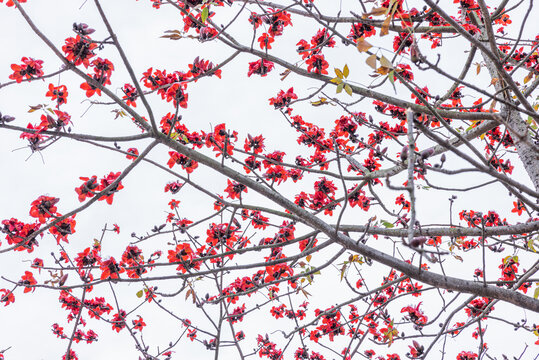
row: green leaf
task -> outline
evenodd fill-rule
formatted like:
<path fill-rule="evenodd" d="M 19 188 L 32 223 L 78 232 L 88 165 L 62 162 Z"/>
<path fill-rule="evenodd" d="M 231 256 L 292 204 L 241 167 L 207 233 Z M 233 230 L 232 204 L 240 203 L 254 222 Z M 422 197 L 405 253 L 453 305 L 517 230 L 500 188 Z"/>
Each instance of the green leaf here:
<path fill-rule="evenodd" d="M 388 75 L 389 80 L 393 85 L 395 81 L 394 75 L 394 71 L 392 71 L 394 70 L 390 71 Z"/>
<path fill-rule="evenodd" d="M 532 250 L 533 252 L 537 252 L 537 251 L 534 247 L 534 241 L 536 240 L 532 239 L 529 239 L 527 243 L 528 248 Z"/>
<path fill-rule="evenodd" d="M 539 298 L 539 286 L 537 286 L 534 292 L 534 298 L 537 299 Z"/>
<path fill-rule="evenodd" d="M 345 64 L 344 68 L 343 69 L 343 74 L 345 78 L 347 78 L 349 74 L 349 69 L 347 65 Z"/>
<path fill-rule="evenodd" d="M 346 271 L 347 265 L 348 264 L 344 263 L 341 269 L 340 280 L 342 281 L 344 277 Z"/>
<path fill-rule="evenodd" d="M 140 298 L 143 296 L 143 290 L 139 290 L 136 294 L 137 297 Z"/>
<path fill-rule="evenodd" d="M 347 94 L 351 96 L 352 96 L 352 94 L 353 92 L 351 87 L 349 86 L 351 85 L 345 84 L 344 88 Z"/>
<path fill-rule="evenodd" d="M 210 8 L 206 7 L 202 10 L 201 17 L 201 22 L 205 23 L 209 15 L 209 9 Z"/>
<path fill-rule="evenodd" d="M 341 93 L 344 87 L 345 83 L 343 82 L 341 82 L 337 87 L 336 91 L 337 93 Z"/>
<path fill-rule="evenodd" d="M 393 228 L 394 226 L 395 225 L 385 220 L 381 220 L 382 225 L 383 225 L 387 228 Z"/>

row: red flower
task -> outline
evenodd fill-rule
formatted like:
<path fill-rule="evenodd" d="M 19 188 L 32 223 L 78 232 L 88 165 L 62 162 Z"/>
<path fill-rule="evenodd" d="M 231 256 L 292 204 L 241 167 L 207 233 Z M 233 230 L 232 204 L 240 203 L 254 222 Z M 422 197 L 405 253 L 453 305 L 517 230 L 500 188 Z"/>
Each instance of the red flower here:
<path fill-rule="evenodd" d="M 38 243 L 35 237 L 28 240 L 27 239 L 40 228 L 40 223 L 28 224 L 21 222 L 14 218 L 10 218 L 12 219 L 2 221 L 3 229 L 0 230 L 6 234 L 6 239 L 9 245 L 19 244 L 19 246 L 14 250 L 19 251 L 23 251 L 25 248 L 29 253 L 33 251 L 34 247 L 38 245 Z"/>
<path fill-rule="evenodd" d="M 169 153 L 170 157 L 169 162 L 168 160 L 167 165 L 171 168 L 176 164 L 180 164 L 182 168 L 186 170 L 188 174 L 192 173 L 198 166 L 198 162 L 195 161 L 184 155 L 174 151 L 170 151 Z"/>
<path fill-rule="evenodd" d="M 91 64 L 94 68 L 94 73 L 100 77 L 106 78 L 110 78 L 114 69 L 114 66 L 111 61 L 99 57 L 97 58 L 91 62 Z M 107 83 L 110 84 L 110 82 Z"/>
<path fill-rule="evenodd" d="M 459 360 L 474 360 L 478 358 L 478 355 L 472 352 L 467 352 L 463 351 L 458 354 L 456 359 Z"/>
<path fill-rule="evenodd" d="M 10 68 L 15 72 L 9 76 L 9 79 L 15 80 L 19 84 L 24 78 L 28 79 L 32 79 L 38 77 L 44 76 L 42 69 L 43 60 L 35 60 L 32 58 L 23 57 L 21 60 L 22 64 L 18 65 L 13 63 Z"/>
<path fill-rule="evenodd" d="M 211 62 L 209 60 L 199 59 L 199 57 L 196 57 L 193 62 L 194 63 L 188 65 L 190 70 L 187 75 L 194 77 L 198 77 L 206 74 L 209 76 L 215 75 L 219 78 L 221 78 L 221 69 L 214 70 L 215 65 Z"/>
<path fill-rule="evenodd" d="M 100 268 L 102 272 L 100 279 L 102 280 L 110 278 L 113 279 L 117 279 L 119 278 L 119 274 L 125 272 L 125 270 L 121 265 L 120 266 L 112 256 L 110 259 L 106 260 L 101 263 Z"/>
<path fill-rule="evenodd" d="M 253 153 L 258 154 L 262 153 L 264 149 L 264 139 L 262 135 L 260 135 L 253 137 L 249 134 L 245 140 L 244 150 L 248 152 L 252 151 Z"/>
<path fill-rule="evenodd" d="M 228 193 L 228 197 L 232 199 L 240 199 L 241 193 L 242 192 L 248 193 L 247 192 L 247 187 L 241 183 L 233 182 L 229 180 L 226 181 L 228 181 L 228 185 L 226 189 L 224 191 Z"/>
<path fill-rule="evenodd" d="M 179 200 L 172 199 L 168 204 L 172 210 L 173 210 L 179 206 L 180 202 Z"/>
<path fill-rule="evenodd" d="M 362 24 L 360 23 L 358 24 L 353 24 L 350 31 L 349 35 L 346 37 L 349 39 L 355 41 L 362 37 L 368 37 L 372 36 L 376 34 L 376 31 L 374 27 L 366 24 Z"/>
<path fill-rule="evenodd" d="M 53 100 L 57 100 L 57 102 L 58 106 L 66 103 L 67 101 L 67 96 L 68 94 L 67 89 L 65 85 L 61 85 L 57 87 L 55 87 L 52 83 L 48 86 L 49 90 L 46 94 L 46 96 L 50 96 L 52 101 Z"/>
<path fill-rule="evenodd" d="M 114 173 L 110 172 L 108 175 L 100 180 L 100 184 L 97 190 L 102 191 L 113 183 L 121 174 L 121 172 Z M 107 193 L 99 198 L 99 201 L 105 200 L 110 205 L 112 204 L 113 200 L 114 193 L 124 188 L 120 181 L 118 184 L 109 189 Z"/>
<path fill-rule="evenodd" d="M 522 200 L 516 200 L 518 201 L 514 202 L 513 201 L 514 207 L 512 210 L 513 213 L 516 213 L 520 216 L 522 214 L 523 210 L 526 210 L 525 205 L 520 201 Z"/>
<path fill-rule="evenodd" d="M 74 189 L 78 195 L 78 198 L 80 202 L 84 201 L 86 198 L 90 198 L 94 196 L 95 192 L 94 192 L 99 186 L 97 183 L 97 177 L 95 176 L 90 177 L 92 178 L 85 177 L 81 177 L 78 179 L 85 181 L 80 187 Z"/>
<path fill-rule="evenodd" d="M 282 108 L 288 106 L 291 102 L 293 100 L 298 98 L 296 94 L 294 92 L 292 86 L 286 93 L 282 90 L 280 91 L 276 97 L 272 98 L 269 99 L 270 103 L 270 105 L 275 105 L 273 106 L 277 109 Z"/>
<path fill-rule="evenodd" d="M 263 77 L 267 75 L 274 67 L 274 63 L 270 61 L 264 59 L 260 59 L 260 60 L 253 62 L 249 63 L 248 77 L 249 77 L 253 74 L 257 74 Z"/>
<path fill-rule="evenodd" d="M 57 223 L 49 230 L 51 234 L 55 236 L 58 244 L 59 244 L 61 240 L 68 242 L 67 237 L 69 235 L 75 233 L 75 228 L 76 222 L 74 219 L 76 214 Z"/>
<path fill-rule="evenodd" d="M 34 268 L 39 269 L 39 271 L 40 273 L 41 269 L 44 265 L 43 260 L 39 258 L 35 258 L 32 263 L 31 267 Z"/>
<path fill-rule="evenodd" d="M 75 262 L 78 267 L 81 268 L 87 266 L 93 266 L 97 261 L 97 263 L 101 262 L 101 258 L 97 249 L 87 248 L 82 252 L 78 254 L 77 258 L 75 258 Z"/>
<path fill-rule="evenodd" d="M 178 181 L 176 182 L 172 182 L 167 184 L 164 191 L 166 192 L 170 191 L 173 195 L 174 194 L 178 193 L 181 188 L 182 188 L 184 184 Z"/>
<path fill-rule="evenodd" d="M 101 90 L 98 85 L 94 85 L 87 82 L 80 84 L 80 88 L 86 91 L 86 96 L 89 97 L 93 96 L 96 92 L 98 96 L 101 96 Z M 88 76 L 91 76 L 95 83 L 99 84 L 103 86 L 111 83 L 108 77 L 107 76 L 95 74 L 92 77 L 89 73 Z"/>
<path fill-rule="evenodd" d="M 312 37 L 311 42 L 313 48 L 318 47 L 317 51 L 320 51 L 320 47 L 325 46 L 331 47 L 331 48 L 335 46 L 335 41 L 332 36 L 331 38 L 328 31 L 326 28 L 325 28 L 318 30 L 318 31 L 316 35 Z"/>
<path fill-rule="evenodd" d="M 0 289 L 0 294 L 4 293 L 0 297 L 0 303 L 4 303 L 4 306 L 6 306 L 14 302 L 15 300 L 15 298 L 12 292 L 12 291 L 5 289 Z"/>
<path fill-rule="evenodd" d="M 401 313 L 407 312 L 409 314 L 405 317 L 420 328 L 427 323 L 427 318 L 419 308 L 420 304 L 421 305 L 421 301 L 417 306 L 413 307 L 414 306 L 408 306 L 401 309 Z"/>
<path fill-rule="evenodd" d="M 127 315 L 125 311 L 123 310 L 119 310 L 119 312 L 113 316 L 112 323 L 112 327 L 115 331 L 119 332 L 124 328 L 126 327 L 125 319 Z"/>
<path fill-rule="evenodd" d="M 319 54 L 315 54 L 315 55 L 310 56 L 308 60 L 306 62 L 308 66 L 307 70 L 310 72 L 313 72 L 317 74 L 328 74 L 327 69 L 329 66 L 323 55 Z"/>
<path fill-rule="evenodd" d="M 77 355 L 74 351 L 70 349 L 70 351 L 68 356 L 67 358 L 65 353 L 62 357 L 62 360 L 77 360 L 79 359 Z"/>
<path fill-rule="evenodd" d="M 134 160 L 138 157 L 139 153 L 138 149 L 134 148 L 129 148 L 127 151 L 128 155 L 126 157 L 127 159 Z"/>
<path fill-rule="evenodd" d="M 57 207 L 54 205 L 60 200 L 57 198 L 46 196 L 41 196 L 30 204 L 32 205 L 30 212 L 30 216 L 38 218 L 40 223 L 44 223 L 47 221 L 46 219 L 56 216 Z"/>
<path fill-rule="evenodd" d="M 265 33 L 259 37 L 258 40 L 261 49 L 270 49 L 272 48 L 271 43 L 275 42 L 274 41 L 274 37 L 273 37 L 267 33 Z"/>
<path fill-rule="evenodd" d="M 400 194 L 396 199 L 395 204 L 400 205 L 402 205 L 403 209 L 407 211 L 411 210 L 410 209 L 410 202 L 406 200 L 403 194 Z"/>
<path fill-rule="evenodd" d="M 37 282 L 33 276 L 32 272 L 28 271 L 25 271 L 25 274 L 24 274 L 19 282 L 19 285 L 25 286 L 24 293 L 27 293 L 36 289 L 32 286 L 37 284 Z"/>
<path fill-rule="evenodd" d="M 485 311 L 484 315 L 483 312 L 487 307 L 491 301 L 489 298 L 483 297 L 481 298 L 477 298 L 473 300 L 469 303 L 467 309 L 466 307 L 465 311 L 469 317 L 476 317 L 482 314 L 484 316 L 488 315 L 494 308 L 493 306 L 490 307 L 488 311 Z"/>
<path fill-rule="evenodd" d="M 83 64 L 86 68 L 90 65 L 89 63 L 89 59 L 96 55 L 92 51 L 99 46 L 95 43 L 91 43 L 88 38 L 77 35 L 76 38 L 71 37 L 65 40 L 65 44 L 62 49 L 66 55 L 66 59 L 71 62 L 78 66 L 78 65 Z"/>
<path fill-rule="evenodd" d="M 9 0 L 6 2 L 6 6 L 11 7 L 15 5 L 15 4 L 12 0 Z M 28 0 L 19 0 L 19 3 L 24 3 Z M 4 0 L 0 0 L 0 3 L 4 2 L 2 1 Z"/>
<path fill-rule="evenodd" d="M 124 93 L 126 95 L 121 98 L 125 99 L 128 106 L 131 106 L 136 107 L 136 103 L 135 101 L 138 96 L 138 94 L 137 90 L 133 86 L 129 84 L 125 84 L 122 90 Z"/>
<path fill-rule="evenodd" d="M 132 323 L 134 327 L 134 329 L 141 331 L 142 331 L 143 327 L 147 325 L 146 324 L 143 320 L 143 319 L 139 314 L 139 318 L 135 320 L 132 320 Z"/>
<path fill-rule="evenodd" d="M 170 263 L 179 262 L 187 262 L 194 258 L 194 253 L 189 243 L 183 243 L 176 245 L 176 246 L 174 250 L 169 250 L 167 259 L 168 258 Z"/>
<path fill-rule="evenodd" d="M 175 83 L 169 87 L 166 91 L 166 101 L 168 102 L 173 101 L 174 106 L 179 106 L 183 108 L 187 108 L 188 94 L 183 91 L 186 89 L 186 84 Z"/>

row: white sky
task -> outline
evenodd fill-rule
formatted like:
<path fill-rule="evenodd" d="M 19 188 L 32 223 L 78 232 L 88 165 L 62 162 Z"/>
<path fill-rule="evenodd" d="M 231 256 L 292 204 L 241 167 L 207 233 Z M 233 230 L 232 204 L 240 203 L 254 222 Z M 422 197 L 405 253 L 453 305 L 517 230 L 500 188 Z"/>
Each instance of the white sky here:
<path fill-rule="evenodd" d="M 284 69 L 279 66 L 265 78 L 254 76 L 246 78 L 248 63 L 257 59 L 249 55 L 241 55 L 223 69 L 222 79 L 206 78 L 188 86 L 189 108 L 180 112 L 189 129 L 210 131 L 212 127 L 223 122 L 240 133 L 237 146 L 242 147 L 246 134 L 265 134 L 267 151 L 282 150 L 287 152 L 286 160 L 292 163 L 297 149 L 296 134 L 288 128 L 281 115 L 270 107 L 267 99 L 293 86 L 300 99 L 314 91 L 319 84 L 292 74 L 282 82 L 279 75 Z M 80 176 L 102 175 L 122 170 L 130 162 L 122 155 L 66 139 L 59 141 L 41 154 L 30 152 L 16 132 L 2 129 L 0 141 L 0 164 L 3 170 L 0 180 L 0 219 L 16 218 L 30 222 L 28 212 L 32 201 L 44 194 L 59 197 L 58 211 L 64 214 L 80 204 L 73 189 L 81 184 Z M 165 30 L 183 29 L 181 18 L 173 9 L 152 10 L 149 1 L 116 0 L 101 2 L 138 77 L 148 68 L 187 71 L 187 66 L 197 55 L 218 64 L 231 54 L 231 50 L 216 42 L 201 44 L 194 40 L 171 41 L 159 38 Z M 174 178 L 155 168 L 142 163 L 123 183 L 125 188 L 114 196 L 113 207 L 101 201 L 77 216 L 76 232 L 66 247 L 71 255 L 82 250 L 99 237 L 104 224 L 120 224 L 120 235 L 108 232 L 103 243 L 103 253 L 118 258 L 131 240 L 130 232 L 141 234 L 164 221 L 171 196 L 163 191 L 165 184 Z M 73 326 L 65 321 L 66 312 L 58 307 L 57 292 L 41 289 L 27 295 L 17 288 L 15 304 L 0 308 L 0 350 L 11 347 L 5 354 L 6 359 L 60 359 L 67 342 L 56 339 L 49 329 L 57 321 L 69 335 Z M 68 102 L 64 109 L 72 115 L 73 131 L 111 136 L 139 133 L 128 118 L 114 120 L 111 111 L 117 106 L 90 106 L 84 95 L 78 88 L 81 81 L 74 75 L 65 73 L 56 78 L 0 88 L 0 112 L 15 116 L 17 126 L 38 122 L 40 113 L 27 114 L 28 106 L 48 102 L 44 95 L 49 82 L 68 85 Z M 105 37 L 106 32 L 92 1 L 29 0 L 25 8 L 38 26 L 59 49 L 66 38 L 74 35 L 71 29 L 73 22 L 82 22 L 97 30 L 92 36 L 95 40 Z M 44 60 L 45 73 L 56 71 L 61 64 L 38 39 L 17 11 L 0 3 L 0 48 L 4 50 L 0 59 L 0 83 L 7 82 L 11 64 L 26 56 Z M 90 324 L 82 330 L 94 329 L 100 336 L 98 342 L 91 345 L 80 343 L 73 346 L 80 359 L 136 358 L 132 340 L 124 330 L 118 334 L 88 318 Z M 458 220 L 458 212 L 463 209 L 486 211 L 496 209 L 501 216 L 516 221 L 509 211 L 512 201 L 503 187 L 497 185 L 470 193 L 459 194 L 454 206 L 453 221 Z M 143 333 L 148 345 L 164 347 L 184 329 L 151 304 L 146 304 L 139 312 L 148 324 Z M 49 252 L 54 250 L 52 235 L 45 235 L 34 253 L 16 253 L 0 254 L 0 275 L 17 281 L 34 257 L 43 258 L 46 265 L 53 265 Z M 519 355 L 526 344 L 533 346 L 534 337 L 511 331 L 491 320 L 488 324 L 487 341 L 493 354 Z M 450 192 L 418 191 L 418 217 L 423 224 L 448 223 Z M 324 51 L 331 68 L 349 65 L 353 81 L 366 85 L 372 80 L 364 62 L 366 55 L 342 46 L 338 40 L 336 49 Z M 298 16 L 293 16 L 294 27 L 285 29 L 285 35 L 276 42 L 272 53 L 286 56 L 290 62 L 300 60 L 293 52 L 295 43 L 302 38 L 309 39 L 320 28 L 303 23 Z M 347 295 L 329 289 L 338 278 L 338 269 L 326 269 L 327 279 L 318 278 L 318 287 L 309 289 L 312 295 L 311 316 L 316 306 L 327 308 Z M 180 215 L 193 220 L 207 215 L 213 201 L 192 189 L 188 189 L 173 197 L 181 200 Z M 329 129 L 341 114 L 336 106 L 312 107 L 304 104 L 295 110 L 307 121 Z M 253 339 L 257 333 L 269 333 L 283 324 L 252 313 L 244 322 L 235 325 Z M 441 66 L 458 74 L 465 59 L 462 46 L 448 40 L 442 49 Z M 110 88 L 120 96 L 122 84 L 130 81 L 115 51 L 109 47 L 97 55 L 111 59 L 116 67 Z M 227 179 L 201 166 L 192 177 L 214 192 L 222 193 Z M 200 344 L 183 341 L 173 358 L 207 359 L 214 356 Z M 470 277 L 477 265 L 477 252 L 460 254 L 465 261 L 448 260 L 452 271 Z M 119 294 L 122 309 L 130 309 L 140 301 L 134 294 L 143 287 L 139 284 L 121 284 Z M 477 344 L 466 334 L 456 339 L 448 339 L 447 348 L 449 360 L 461 349 L 477 352 Z M 175 298 L 163 301 L 180 316 L 198 319 L 194 307 L 183 300 L 184 293 Z M 433 316 L 439 303 L 437 298 L 430 302 L 428 293 L 421 299 L 407 298 L 394 306 L 395 319 L 400 320 L 399 307 L 423 301 L 426 314 Z M 448 186 L 462 186 L 481 182 L 478 177 L 458 176 L 448 179 L 430 174 L 433 180 Z M 368 214 L 356 208 L 345 216 L 345 221 L 363 224 L 374 214 L 384 219 L 388 218 L 374 208 Z M 442 94 L 447 84 L 415 71 L 416 79 L 421 86 L 427 85 L 432 92 Z M 514 307 L 496 304 L 500 318 L 512 311 L 511 321 L 528 316 L 528 324 L 539 320 Z M 280 190 L 291 197 L 300 191 L 311 191 L 312 181 L 294 184 L 289 181 Z M 229 29 L 244 43 L 249 43 L 251 35 L 244 19 Z M 173 109 L 155 96 L 150 98 L 157 119 Z M 148 253 L 162 247 L 166 260 L 166 238 L 140 245 Z M 391 121 L 376 114 L 372 109 L 371 100 L 367 99 L 353 109 L 373 114 L 376 120 Z M 403 358 L 410 340 L 388 349 L 377 350 L 377 354 L 399 352 Z M 165 164 L 169 157 L 162 146 L 149 157 Z M 101 286 L 88 295 L 106 296 L 113 305 L 108 286 Z M 520 164 L 512 159 L 518 179 L 529 184 Z M 379 190 L 391 205 L 399 193 Z M 447 166 L 461 167 L 462 162 L 448 153 Z M 488 259 L 495 269 L 501 258 L 500 254 L 488 253 Z M 179 283 L 158 284 L 161 291 L 178 289 Z M 391 49 L 392 36 L 382 41 L 376 36 L 375 41 Z M 122 144 L 123 149 L 134 146 L 141 151 L 147 141 L 134 144 Z M 521 258 L 521 268 L 526 268 L 534 259 Z M 397 86 L 400 97 L 409 100 L 402 86 Z M 250 203 L 262 200 L 250 190 Z M 379 243 L 391 250 L 389 241 L 380 238 Z M 247 354 L 255 343 L 242 344 Z M 486 81 L 484 68 L 476 82 Z M 9 283 L 0 279 L 0 288 L 10 288 Z M 48 278 L 46 272 L 36 277 L 40 282 Z M 403 175 L 391 181 L 395 185 L 404 180 Z M 231 13 L 227 11 L 219 21 L 224 23 Z M 383 90 L 391 95 L 393 91 L 387 83 Z M 389 270 L 380 266 L 379 278 Z M 470 105 L 475 99 L 470 96 L 463 100 Z M 297 344 L 289 350 L 287 358 L 291 358 Z M 138 101 L 137 110 L 144 114 L 142 103 Z M 327 354 L 322 349 L 311 346 L 311 350 Z M 335 96 L 334 89 L 327 87 L 328 95 Z M 500 273 L 491 270 L 491 281 Z M 285 346 L 275 334 L 278 347 Z M 347 25 L 340 28 L 343 33 L 348 34 Z M 344 91 L 338 98 L 347 101 Z M 339 351 L 345 346 L 340 342 L 336 347 Z M 392 53 L 381 50 L 388 58 Z M 201 284 L 199 294 L 206 291 Z M 451 323 L 463 319 L 457 316 Z M 206 235 L 200 227 L 201 238 Z M 253 237 L 255 244 L 261 236 Z"/>

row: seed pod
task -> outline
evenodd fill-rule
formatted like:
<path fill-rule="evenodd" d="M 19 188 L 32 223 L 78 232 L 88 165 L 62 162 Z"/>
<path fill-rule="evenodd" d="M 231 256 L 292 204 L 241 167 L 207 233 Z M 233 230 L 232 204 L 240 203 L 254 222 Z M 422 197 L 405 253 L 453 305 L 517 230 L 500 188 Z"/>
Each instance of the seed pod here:
<path fill-rule="evenodd" d="M 406 146 L 404 146 L 401 152 L 401 159 L 402 161 L 406 161 L 408 158 L 408 147 Z"/>
<path fill-rule="evenodd" d="M 59 286 L 63 286 L 65 283 L 67 279 L 69 274 L 66 274 L 62 276 L 59 281 Z"/>
<path fill-rule="evenodd" d="M 432 147 L 421 152 L 421 157 L 422 159 L 426 159 L 434 154 L 434 150 Z"/>
<path fill-rule="evenodd" d="M 415 237 L 417 238 L 413 238 L 409 245 L 412 247 L 416 248 L 422 246 L 427 240 L 427 238 L 425 237 Z"/>

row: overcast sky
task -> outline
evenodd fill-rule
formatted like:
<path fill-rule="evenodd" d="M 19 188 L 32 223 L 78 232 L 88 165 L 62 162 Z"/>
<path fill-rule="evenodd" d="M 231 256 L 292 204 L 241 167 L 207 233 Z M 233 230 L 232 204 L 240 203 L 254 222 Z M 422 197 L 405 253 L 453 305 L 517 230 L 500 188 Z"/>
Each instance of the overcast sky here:
<path fill-rule="evenodd" d="M 297 150 L 296 133 L 290 130 L 282 115 L 270 106 L 267 99 L 292 86 L 300 98 L 312 93 L 320 84 L 291 74 L 282 82 L 279 75 L 284 69 L 279 66 L 265 78 L 254 76 L 247 78 L 248 63 L 257 59 L 249 55 L 241 55 L 223 69 L 222 79 L 205 78 L 188 86 L 189 107 L 181 110 L 182 120 L 191 130 L 210 131 L 215 125 L 226 122 L 228 128 L 238 130 L 241 147 L 246 134 L 265 135 L 267 151 L 286 150 L 288 162 L 293 162 Z M 130 162 L 123 155 L 82 143 L 63 139 L 41 153 L 32 153 L 16 132 L 2 129 L 0 135 L 0 220 L 14 218 L 30 222 L 28 214 L 31 202 L 41 195 L 60 197 L 59 212 L 66 213 L 79 205 L 74 188 L 81 185 L 80 176 L 102 175 L 123 170 Z M 160 38 L 165 30 L 182 29 L 183 23 L 178 13 L 171 9 L 153 10 L 149 1 L 115 0 L 102 3 L 138 78 L 149 68 L 185 71 L 197 55 L 218 64 L 232 54 L 231 50 L 217 42 L 201 44 L 195 40 L 172 41 Z M 77 228 L 66 247 L 71 255 L 90 246 L 105 225 L 119 224 L 120 234 L 108 232 L 103 243 L 103 253 L 119 258 L 131 239 L 131 232 L 141 234 L 164 221 L 171 196 L 162 189 L 173 177 L 147 164 L 140 164 L 123 183 L 126 188 L 116 194 L 112 206 L 100 202 L 76 216 Z M 59 309 L 57 292 L 38 289 L 32 294 L 24 294 L 17 288 L 15 304 L 0 308 L 0 350 L 12 347 L 5 355 L 7 359 L 59 359 L 66 348 L 66 341 L 57 340 L 48 328 L 57 321 L 70 335 L 73 323 L 65 322 L 66 311 Z M 90 104 L 78 88 L 82 81 L 73 74 L 63 73 L 60 77 L 0 88 L 0 112 L 17 117 L 17 126 L 39 122 L 40 112 L 28 113 L 29 106 L 50 102 L 45 96 L 47 83 L 68 85 L 69 97 L 64 109 L 72 115 L 73 132 L 112 136 L 141 133 L 128 118 L 114 119 L 113 106 Z M 106 38 L 106 32 L 92 1 L 30 0 L 24 7 L 38 27 L 59 49 L 67 37 L 74 36 L 71 24 L 82 22 L 97 30 L 93 39 Z M 11 63 L 19 63 L 22 56 L 44 60 L 45 74 L 58 70 L 61 64 L 31 30 L 17 10 L 0 3 L 0 83 L 8 82 Z M 80 359 L 136 358 L 133 343 L 126 331 L 117 334 L 106 327 L 91 320 L 85 330 L 92 328 L 101 335 L 97 344 L 74 344 Z M 496 186 L 458 195 L 452 221 L 458 221 L 456 214 L 463 209 L 486 211 L 496 209 L 509 219 L 517 219 L 506 210 L 511 203 L 504 187 Z M 155 306 L 150 304 L 139 311 L 149 325 L 144 333 L 147 344 L 163 348 L 184 329 Z M 47 233 L 34 253 L 0 254 L 0 275 L 17 281 L 32 259 L 39 257 L 52 266 L 51 253 L 55 240 Z M 423 224 L 448 223 L 450 193 L 419 190 L 418 195 L 418 216 Z M 331 68 L 349 65 L 352 81 L 367 86 L 372 80 L 365 62 L 366 55 L 348 49 L 338 42 L 337 49 L 325 51 Z M 300 60 L 294 50 L 298 39 L 310 39 L 320 27 L 307 24 L 295 15 L 292 28 L 286 28 L 284 36 L 277 41 L 272 53 L 284 56 L 291 62 Z M 208 215 L 213 200 L 190 188 L 174 197 L 182 201 L 179 209 L 181 216 L 195 219 Z M 312 107 L 306 104 L 296 108 L 305 120 L 329 129 L 342 113 L 337 106 Z M 441 66 L 457 74 L 465 59 L 463 45 L 448 39 L 442 48 Z M 130 80 L 116 52 L 108 47 L 97 55 L 109 59 L 115 64 L 110 90 L 121 96 L 121 86 Z M 327 287 L 338 277 L 338 270 L 330 269 L 328 281 L 321 280 L 310 301 L 327 307 L 338 302 L 341 294 L 330 293 Z M 192 176 L 214 193 L 222 193 L 227 184 L 225 178 L 201 166 Z M 279 322 L 267 321 L 262 328 L 254 313 L 238 326 L 250 337 L 278 328 Z M 183 341 L 174 358 L 206 359 L 211 355 L 200 344 Z M 143 285 L 120 285 L 119 297 L 123 308 L 130 309 L 140 301 L 135 295 Z M 448 84 L 415 71 L 417 83 L 428 87 L 433 94 L 443 94 Z M 446 178 L 433 176 L 434 180 L 456 187 L 480 183 L 483 178 L 465 175 Z M 463 254 L 464 264 L 452 259 L 454 270 L 469 277 L 478 265 L 474 254 Z M 195 318 L 193 307 L 185 303 L 182 295 L 164 302 L 183 317 Z M 245 17 L 229 29 L 243 44 L 250 44 L 251 36 Z M 346 221 L 364 224 L 372 215 L 385 216 L 373 207 L 372 213 L 355 210 L 345 216 Z M 155 96 L 149 97 L 157 119 L 174 109 Z M 509 336 L 505 329 L 488 343 L 495 355 L 507 346 L 502 340 Z M 372 113 L 376 120 L 388 120 L 374 113 L 371 99 L 365 99 L 352 110 Z M 312 184 L 285 184 L 281 190 L 290 197 Z M 164 164 L 168 161 L 167 149 L 159 147 L 149 157 Z M 161 247 L 166 257 L 166 238 L 156 243 L 140 245 L 149 252 Z M 90 296 L 106 296 L 112 304 L 108 286 L 99 286 Z M 526 184 L 530 183 L 518 162 L 512 160 L 518 178 Z M 398 194 L 381 188 L 380 192 L 391 205 Z M 526 315 L 523 311 L 500 304 L 495 307 L 514 310 L 514 320 Z M 380 52 L 388 57 L 392 55 L 390 37 Z M 120 145 L 124 148 L 136 147 L 141 151 L 148 141 Z M 458 351 L 468 336 L 447 344 Z M 160 289 L 174 291 L 179 283 L 159 284 Z M 383 349 L 381 354 L 391 353 L 408 346 L 405 342 L 392 349 Z M 225 23 L 233 14 L 226 9 L 217 23 Z M 508 355 L 517 355 L 522 351 L 521 340 L 515 351 L 506 349 Z M 455 156 L 448 155 L 448 164 L 463 165 Z M 400 85 L 399 96 L 409 101 L 409 96 Z M 488 333 L 496 333 L 496 322 L 488 324 Z M 500 255 L 488 255 L 493 264 L 500 262 Z M 426 305 L 433 315 L 438 301 Z M 12 288 L 8 282 L 0 279 L 0 288 Z M 393 95 L 392 87 L 387 84 L 381 90 Z M 476 99 L 469 95 L 463 102 L 470 104 Z M 470 341 L 469 350 L 476 351 L 478 346 Z M 139 100 L 137 111 L 146 116 Z M 349 102 L 348 95 L 343 93 L 338 98 Z M 334 96 L 334 88 L 325 88 L 329 95 Z M 485 80 L 484 70 L 475 80 Z M 395 184 L 404 180 L 404 175 L 393 180 Z M 38 280 L 48 279 L 43 270 Z M 415 299 L 406 299 L 404 303 L 418 303 Z M 389 270 L 380 266 L 380 273 L 384 274 Z M 420 43 L 428 53 L 428 43 Z M 244 346 L 247 352 L 256 344 Z M 260 199 L 250 191 L 251 199 Z M 201 227 L 200 236 L 206 236 Z"/>

